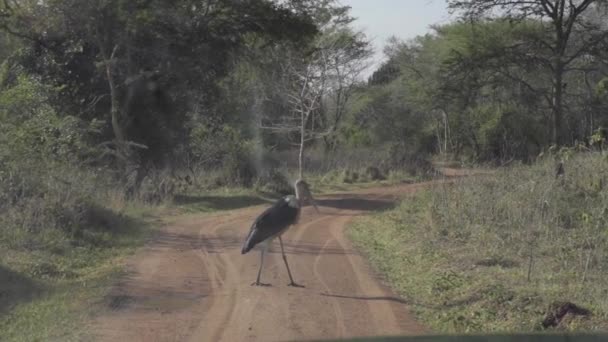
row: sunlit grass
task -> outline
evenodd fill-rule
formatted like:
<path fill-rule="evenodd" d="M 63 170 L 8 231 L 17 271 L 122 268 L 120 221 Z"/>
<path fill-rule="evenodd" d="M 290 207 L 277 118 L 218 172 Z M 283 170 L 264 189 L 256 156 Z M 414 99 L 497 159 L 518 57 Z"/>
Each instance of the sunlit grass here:
<path fill-rule="evenodd" d="M 79 247 L 64 247 L 61 251 L 44 249 L 38 250 L 3 249 L 0 253 L 2 262 L 0 266 L 1 283 L 0 288 L 5 300 L 1 301 L 0 326 L 3 341 L 61 341 L 82 340 L 85 332 L 84 323 L 93 316 L 100 300 L 108 290 L 112 282 L 121 271 L 125 258 L 136 250 L 154 230 L 150 223 L 142 219 L 127 221 L 119 233 L 106 237 L 107 245 Z M 139 213 L 128 213 L 134 217 L 144 212 L 143 208 Z"/>
<path fill-rule="evenodd" d="M 463 179 L 452 185 L 443 185 L 420 192 L 404 200 L 398 208 L 370 217 L 360 218 L 350 229 L 351 236 L 391 286 L 411 303 L 411 307 L 422 321 L 437 332 L 529 332 L 543 330 L 542 322 L 554 302 L 570 302 L 590 310 L 591 317 L 567 316 L 556 329 L 593 331 L 608 329 L 608 292 L 606 212 L 608 197 L 603 186 L 608 171 L 605 157 L 598 155 L 578 155 L 566 162 L 566 179 L 556 181 L 553 160 L 545 160 L 533 166 L 516 166 L 482 177 Z"/>

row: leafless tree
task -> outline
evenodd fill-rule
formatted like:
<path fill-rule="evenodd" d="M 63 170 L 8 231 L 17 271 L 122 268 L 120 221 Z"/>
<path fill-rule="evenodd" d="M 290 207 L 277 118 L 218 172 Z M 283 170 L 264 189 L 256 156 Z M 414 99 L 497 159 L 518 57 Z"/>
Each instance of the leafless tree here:
<path fill-rule="evenodd" d="M 354 33 L 347 28 L 328 30 L 320 36 L 310 49 L 304 50 L 291 49 L 277 52 L 275 59 L 279 61 L 278 66 L 280 70 L 280 80 L 277 84 L 277 91 L 282 94 L 288 104 L 289 112 L 275 120 L 263 120 L 262 128 L 285 134 L 296 133 L 299 138 L 297 145 L 299 149 L 298 166 L 299 179 L 303 179 L 304 151 L 307 143 L 317 139 L 330 137 L 335 134 L 344 115 L 348 101 L 358 82 L 360 73 L 366 68 L 367 61 L 371 54 L 368 43 L 360 33 Z M 328 103 L 333 112 L 328 116 Z"/>
<path fill-rule="evenodd" d="M 305 59 L 301 57 L 294 51 L 289 51 L 282 55 L 283 60 L 279 66 L 282 77 L 277 85 L 288 103 L 289 113 L 283 115 L 273 122 L 262 121 L 262 128 L 271 130 L 283 134 L 298 134 L 299 138 L 299 156 L 298 160 L 299 178 L 303 179 L 303 156 L 306 143 L 329 133 L 325 131 L 320 131 L 318 126 L 315 126 L 315 118 L 318 122 L 320 108 L 323 95 L 326 89 L 326 66 L 321 62 L 323 51 L 315 51 Z"/>

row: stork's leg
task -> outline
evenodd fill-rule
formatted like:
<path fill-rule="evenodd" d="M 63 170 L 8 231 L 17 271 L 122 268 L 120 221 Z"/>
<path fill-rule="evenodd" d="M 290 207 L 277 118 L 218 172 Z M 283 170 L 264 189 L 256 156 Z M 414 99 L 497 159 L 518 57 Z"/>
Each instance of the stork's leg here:
<path fill-rule="evenodd" d="M 258 271 L 257 278 L 255 282 L 250 285 L 255 286 L 269 286 L 269 284 L 264 284 L 260 282 L 261 273 L 263 266 L 264 259 L 264 255 L 266 250 L 266 248 L 262 248 L 264 249 L 261 249 L 261 253 L 260 266 Z"/>
<path fill-rule="evenodd" d="M 279 240 L 281 248 L 282 256 L 287 269 L 290 280 L 290 284 L 288 284 L 289 286 L 300 287 L 305 287 L 296 283 L 295 283 L 292 277 L 288 264 L 287 259 L 285 254 L 281 237 L 279 235 Z"/>

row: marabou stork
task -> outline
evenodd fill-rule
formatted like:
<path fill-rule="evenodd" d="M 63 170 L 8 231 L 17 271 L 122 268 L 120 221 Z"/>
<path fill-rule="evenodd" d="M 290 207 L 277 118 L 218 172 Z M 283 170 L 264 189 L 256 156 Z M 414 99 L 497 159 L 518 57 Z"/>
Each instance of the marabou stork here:
<path fill-rule="evenodd" d="M 268 285 L 260 283 L 260 278 L 264 259 L 264 255 L 269 245 L 274 238 L 278 237 L 280 243 L 283 260 L 286 266 L 290 281 L 289 286 L 302 287 L 295 283 L 291 274 L 283 246 L 281 236 L 290 226 L 295 225 L 298 221 L 300 214 L 303 198 L 309 199 L 317 212 L 320 213 L 310 191 L 307 183 L 300 179 L 295 182 L 295 196 L 291 195 L 284 196 L 280 199 L 271 207 L 264 211 L 261 215 L 256 218 L 242 247 L 242 254 L 249 252 L 252 248 L 258 244 L 263 244 L 261 252 L 260 264 L 256 281 L 250 285 Z"/>

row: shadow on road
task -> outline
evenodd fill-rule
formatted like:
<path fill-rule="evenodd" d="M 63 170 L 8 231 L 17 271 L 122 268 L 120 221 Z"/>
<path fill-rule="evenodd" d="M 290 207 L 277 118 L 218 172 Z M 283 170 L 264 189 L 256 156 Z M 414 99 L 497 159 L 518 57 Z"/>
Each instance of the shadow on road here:
<path fill-rule="evenodd" d="M 31 300 L 42 292 L 42 288 L 33 280 L 23 275 L 6 268 L 0 265 L 0 317 L 8 312 L 16 305 L 22 302 L 26 302 Z"/>
<path fill-rule="evenodd" d="M 317 204 L 321 207 L 328 207 L 343 210 L 370 211 L 377 211 L 388 210 L 394 208 L 396 204 L 394 201 L 384 200 L 371 200 L 363 198 L 351 197 L 344 197 L 337 199 L 321 199 L 317 200 Z"/>
<path fill-rule="evenodd" d="M 335 294 L 321 293 L 320 295 L 322 296 L 339 298 L 350 299 L 361 300 L 365 300 L 370 301 L 368 300 L 377 301 L 389 301 L 396 302 L 402 304 L 411 304 L 405 300 L 401 298 L 389 296 L 369 296 L 339 295 Z"/>
<path fill-rule="evenodd" d="M 286 254 L 303 255 L 344 255 L 357 254 L 356 250 L 349 249 L 345 249 L 338 245 L 332 245 L 313 243 L 309 243 L 303 242 L 293 243 L 287 240 L 283 239 L 284 246 Z M 281 252 L 278 242 L 270 248 L 269 253 L 276 253 L 280 254 Z"/>
<path fill-rule="evenodd" d="M 242 195 L 244 196 L 206 196 L 184 195 L 176 195 L 174 198 L 174 203 L 178 205 L 186 206 L 203 211 L 216 210 L 230 210 L 243 208 L 251 206 L 270 203 L 261 197 Z"/>
<path fill-rule="evenodd" d="M 165 233 L 161 233 L 154 244 L 154 248 L 165 249 L 171 249 L 179 251 L 192 251 L 203 250 L 208 253 L 224 253 L 231 250 L 240 250 L 246 236 L 204 236 L 197 243 L 190 234 Z M 356 254 L 357 252 L 351 249 L 345 249 L 339 245 L 333 244 L 302 242 L 294 243 L 287 238 L 283 238 L 283 242 L 286 254 L 303 255 L 317 255 L 321 254 L 330 255 L 339 255 Z M 269 248 L 268 253 L 281 253 L 278 240 L 272 243 Z M 255 246 L 254 251 L 259 251 L 260 246 Z"/>
<path fill-rule="evenodd" d="M 248 231 L 251 223 L 248 222 L 240 227 L 238 227 L 242 234 L 238 235 L 234 235 L 234 231 L 224 235 L 203 234 L 198 241 L 193 241 L 191 234 L 163 233 L 158 237 L 156 246 L 163 248 L 170 248 L 180 250 L 203 250 L 209 253 L 222 253 L 228 250 L 240 249 Z M 387 200 L 372 200 L 354 195 L 353 196 L 343 197 L 332 199 L 318 199 L 317 203 L 321 209 L 326 208 L 364 212 L 388 210 L 395 206 L 395 202 Z M 286 254 L 303 255 L 310 255 L 329 254 L 339 255 L 356 254 L 356 251 L 349 249 L 344 249 L 343 246 L 323 243 L 309 243 L 301 241 L 297 243 L 293 243 L 289 238 L 284 237 L 283 240 Z M 278 240 L 270 246 L 269 253 L 280 253 Z M 354 213 L 326 213 L 331 216 L 340 215 L 354 216 Z M 255 197 L 246 197 L 240 201 L 245 201 Z M 225 197 L 221 200 L 228 200 Z M 238 205 L 232 204 L 235 208 Z M 250 221 L 253 222 L 253 216 Z M 191 198 L 188 200 L 195 200 Z"/>

